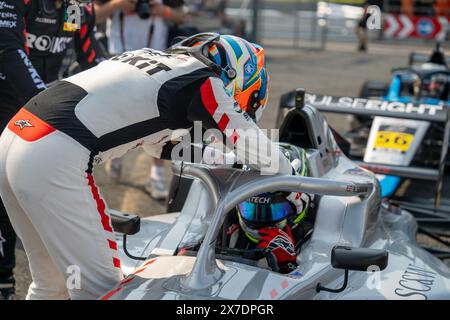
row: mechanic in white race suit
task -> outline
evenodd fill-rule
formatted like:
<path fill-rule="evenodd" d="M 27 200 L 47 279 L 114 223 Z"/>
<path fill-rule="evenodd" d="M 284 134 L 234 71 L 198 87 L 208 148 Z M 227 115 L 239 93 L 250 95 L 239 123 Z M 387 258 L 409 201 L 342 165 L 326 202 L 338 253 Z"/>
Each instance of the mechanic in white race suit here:
<path fill-rule="evenodd" d="M 91 69 L 61 81 L 33 98 L 14 116 L 2 134 L 0 145 L 0 193 L 13 226 L 25 246 L 33 279 L 27 298 L 34 299 L 93 299 L 98 297 L 120 281 L 122 277 L 116 244 L 107 206 L 93 180 L 92 165 L 123 155 L 130 150 L 141 146 L 152 155 L 159 158 L 170 159 L 181 128 L 190 129 L 195 121 L 202 121 L 203 128 L 212 128 L 221 133 L 244 163 L 256 160 L 254 166 L 260 168 L 262 173 L 296 173 L 289 161 L 253 122 L 260 118 L 268 97 L 268 78 L 266 73 L 263 48 L 236 37 L 213 34 L 200 34 L 181 41 L 167 52 L 145 49 L 124 53 L 103 62 Z M 80 281 L 70 281 L 75 269 L 80 271 Z"/>
<path fill-rule="evenodd" d="M 169 26 L 175 24 L 181 24 L 185 21 L 186 17 L 183 0 L 155 0 L 147 1 L 127 0 L 95 0 L 96 18 L 97 23 L 107 22 L 106 27 L 106 34 L 108 38 L 108 50 L 110 54 L 117 55 L 125 51 L 136 50 L 146 47 L 159 50 L 163 50 L 167 48 L 169 33 Z M 154 158 L 145 188 L 153 198 L 158 200 L 166 198 L 168 194 L 167 187 L 164 161 Z M 118 158 L 106 163 L 106 168 L 109 175 L 115 179 L 119 179 L 121 175 L 122 161 Z"/>

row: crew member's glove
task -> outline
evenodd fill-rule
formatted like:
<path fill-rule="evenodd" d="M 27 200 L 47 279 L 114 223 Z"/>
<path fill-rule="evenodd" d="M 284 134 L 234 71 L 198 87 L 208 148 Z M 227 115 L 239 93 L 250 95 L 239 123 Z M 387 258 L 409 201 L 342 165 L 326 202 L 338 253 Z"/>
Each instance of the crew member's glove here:
<path fill-rule="evenodd" d="M 264 228 L 258 231 L 261 236 L 258 248 L 264 249 L 264 252 L 268 263 L 272 270 L 281 273 L 289 273 L 297 267 L 296 259 L 297 255 L 295 249 L 294 241 L 289 226 L 286 226 L 286 232 L 278 228 Z"/>

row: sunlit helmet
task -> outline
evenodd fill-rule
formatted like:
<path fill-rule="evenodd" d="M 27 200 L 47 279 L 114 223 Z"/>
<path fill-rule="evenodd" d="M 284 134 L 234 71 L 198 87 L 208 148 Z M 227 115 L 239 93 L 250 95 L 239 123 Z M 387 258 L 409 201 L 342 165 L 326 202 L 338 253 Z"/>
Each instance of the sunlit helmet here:
<path fill-rule="evenodd" d="M 221 35 L 213 33 L 202 33 L 184 39 L 170 47 L 167 51 L 170 53 L 184 53 L 195 57 L 211 68 L 222 80 L 227 93 L 234 98 L 241 108 L 249 114 L 255 121 L 259 121 L 268 99 L 268 83 L 269 79 L 266 71 L 265 64 L 264 49 L 260 46 L 249 42 L 239 37 L 228 35 Z"/>

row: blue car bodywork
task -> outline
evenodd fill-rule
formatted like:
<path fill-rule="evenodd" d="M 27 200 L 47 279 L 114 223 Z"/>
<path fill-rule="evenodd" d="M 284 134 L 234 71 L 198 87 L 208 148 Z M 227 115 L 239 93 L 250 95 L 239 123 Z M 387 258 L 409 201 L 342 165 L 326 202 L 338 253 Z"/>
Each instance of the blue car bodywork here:
<path fill-rule="evenodd" d="M 387 94 L 381 98 L 385 101 L 394 102 L 410 103 L 408 102 L 422 103 L 432 105 L 440 106 L 446 103 L 449 104 L 450 100 L 444 101 L 435 98 L 425 97 L 421 97 L 419 100 L 412 96 L 407 96 L 401 95 L 402 77 L 394 72 Z M 378 176 L 381 186 L 381 194 L 383 198 L 392 196 L 394 194 L 401 182 L 401 178 L 396 176 L 388 175 Z"/>

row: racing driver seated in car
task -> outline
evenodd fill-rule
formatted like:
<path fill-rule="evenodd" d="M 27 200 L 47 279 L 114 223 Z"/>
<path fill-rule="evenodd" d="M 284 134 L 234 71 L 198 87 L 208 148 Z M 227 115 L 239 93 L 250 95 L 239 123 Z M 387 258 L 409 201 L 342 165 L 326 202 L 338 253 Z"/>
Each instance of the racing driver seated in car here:
<path fill-rule="evenodd" d="M 227 234 L 227 248 L 239 250 L 242 258 L 258 261 L 264 258 L 272 271 L 287 274 L 297 270 L 297 256 L 304 241 L 312 229 L 312 225 L 304 221 L 310 208 L 313 204 L 314 196 L 306 193 L 296 192 L 292 193 L 286 192 L 272 192 L 254 196 L 236 206 L 236 213 L 228 223 Z M 284 154 L 290 159 L 298 174 L 303 176 L 307 175 L 305 151 L 301 148 L 286 144 L 279 145 Z"/>
<path fill-rule="evenodd" d="M 229 255 L 238 256 L 244 259 L 265 263 L 272 271 L 284 274 L 293 273 L 297 268 L 297 257 L 303 244 L 311 234 L 312 226 L 308 218 L 312 216 L 309 212 L 314 209 L 314 195 L 298 192 L 270 192 L 254 196 L 239 204 L 229 215 L 225 223 L 224 233 L 218 240 L 218 248 L 220 252 Z M 307 176 L 307 162 L 304 149 L 293 145 L 280 143 L 279 147 L 282 152 L 291 162 L 292 167 L 296 170 L 296 175 Z M 185 248 L 179 251 L 178 255 L 184 255 L 189 251 L 199 248 Z"/>

